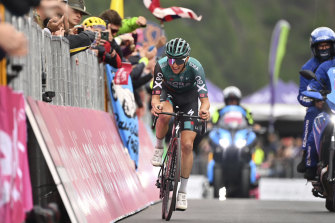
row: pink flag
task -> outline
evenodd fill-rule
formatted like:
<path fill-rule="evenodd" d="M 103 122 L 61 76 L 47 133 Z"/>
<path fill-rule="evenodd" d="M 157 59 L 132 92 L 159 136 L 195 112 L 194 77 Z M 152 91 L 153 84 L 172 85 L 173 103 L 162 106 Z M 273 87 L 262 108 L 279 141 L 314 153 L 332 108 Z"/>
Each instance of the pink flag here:
<path fill-rule="evenodd" d="M 27 130 L 24 98 L 23 94 L 14 92 L 8 87 L 0 86 L 0 219 L 1 223 L 20 223 L 24 221 L 25 217 L 25 212 L 31 210 L 33 205 L 29 171 L 27 156 Z"/>
<path fill-rule="evenodd" d="M 156 18 L 164 22 L 165 21 L 169 21 L 180 18 L 186 18 L 193 19 L 199 21 L 203 18 L 202 17 L 195 14 L 192 10 L 186 8 L 178 7 L 161 8 L 160 5 L 160 1 L 158 0 L 143 0 L 144 4 L 151 12 Z"/>

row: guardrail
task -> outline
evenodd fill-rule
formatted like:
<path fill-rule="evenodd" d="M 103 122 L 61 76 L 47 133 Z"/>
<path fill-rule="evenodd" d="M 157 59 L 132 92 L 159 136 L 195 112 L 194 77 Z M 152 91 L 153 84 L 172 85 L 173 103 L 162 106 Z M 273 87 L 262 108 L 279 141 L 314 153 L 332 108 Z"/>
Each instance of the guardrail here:
<path fill-rule="evenodd" d="M 10 62 L 7 68 L 8 80 L 13 79 L 8 83 L 13 89 L 23 91 L 24 96 L 30 96 L 37 100 L 42 100 L 47 101 L 55 105 L 62 105 L 89 108 L 100 110 L 104 110 L 104 68 L 102 64 L 99 64 L 97 58 L 92 51 L 88 50 L 79 53 L 71 57 L 69 51 L 69 42 L 65 37 L 53 36 L 44 31 L 30 18 L 7 16 L 6 20 L 18 29 L 26 34 L 29 42 L 29 52 L 27 56 L 20 58 L 9 58 Z"/>

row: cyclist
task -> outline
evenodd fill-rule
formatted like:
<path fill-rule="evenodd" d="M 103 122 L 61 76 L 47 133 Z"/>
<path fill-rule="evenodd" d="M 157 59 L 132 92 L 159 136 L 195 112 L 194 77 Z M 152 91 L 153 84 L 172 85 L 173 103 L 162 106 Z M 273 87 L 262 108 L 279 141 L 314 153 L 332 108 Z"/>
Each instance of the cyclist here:
<path fill-rule="evenodd" d="M 321 112 L 322 102 L 313 101 L 303 96 L 302 92 L 307 90 L 310 83 L 310 81 L 300 75 L 300 80 L 299 93 L 297 99 L 301 105 L 307 107 L 307 111 L 304 119 L 304 123 L 303 140 L 302 149 L 303 153 L 301 162 L 297 166 L 297 171 L 301 173 L 305 172 L 304 177 L 308 180 L 314 179 L 316 172 L 316 167 L 318 159 L 316 149 L 314 142 L 314 137 L 312 133 L 313 122 L 316 116 Z M 313 57 L 304 64 L 301 69 L 304 70 L 310 70 L 316 72 L 319 66 L 324 62 L 333 58 L 334 54 L 335 34 L 333 30 L 327 27 L 319 27 L 312 31 L 310 38 L 310 47 L 313 54 Z"/>
<path fill-rule="evenodd" d="M 152 98 L 151 102 L 152 108 L 151 113 L 156 116 L 161 112 L 173 112 L 175 107 L 178 106 L 180 111 L 190 115 L 199 115 L 202 119 L 209 120 L 210 116 L 209 109 L 210 105 L 208 97 L 208 92 L 205 80 L 205 74 L 202 66 L 199 61 L 194 58 L 189 56 L 191 49 L 189 44 L 183 38 L 175 38 L 167 42 L 165 51 L 166 55 L 157 62 L 154 71 L 154 85 L 152 91 Z M 193 163 L 193 143 L 196 136 L 197 126 L 197 121 L 189 118 L 184 118 L 181 128 L 181 184 L 178 192 L 176 208 L 179 210 L 186 210 L 187 206 L 186 187 Z M 154 154 L 151 160 L 152 165 L 157 166 L 162 165 L 163 145 L 164 138 L 168 130 L 168 124 L 171 116 L 165 115 L 160 115 L 157 122 L 156 129 L 156 134 L 157 142 L 155 148 Z M 199 110 L 198 108 L 198 102 L 199 98 L 201 103 Z"/>

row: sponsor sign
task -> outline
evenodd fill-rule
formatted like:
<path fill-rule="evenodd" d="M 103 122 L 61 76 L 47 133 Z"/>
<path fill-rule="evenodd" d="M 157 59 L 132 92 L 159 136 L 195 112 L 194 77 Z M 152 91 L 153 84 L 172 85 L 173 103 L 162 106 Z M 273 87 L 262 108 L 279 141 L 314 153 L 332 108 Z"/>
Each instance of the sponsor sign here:
<path fill-rule="evenodd" d="M 62 197 L 63 202 L 68 199 L 68 205 L 65 205 L 68 213 L 73 213 L 72 222 L 94 222 L 105 223 L 115 221 L 146 206 L 150 200 L 143 189 L 143 184 L 138 177 L 131 159 L 127 151 L 123 146 L 114 120 L 111 115 L 105 112 L 95 110 L 73 107 L 57 106 L 41 102 L 28 99 L 30 109 L 32 110 L 33 116 L 28 118 L 36 120 L 39 130 L 39 134 L 43 135 L 43 139 L 53 162 L 47 162 L 50 169 L 56 169 L 55 173 L 52 172 L 54 179 L 60 178 L 59 184 L 64 188 L 65 193 Z M 37 135 L 37 129 L 33 130 Z M 149 184 L 155 184 L 151 182 Z"/>
<path fill-rule="evenodd" d="M 8 87 L 1 86 L 0 89 L 0 223 L 19 223 L 24 222 L 25 217 L 25 213 L 31 210 L 33 206 L 32 198 L 32 194 L 27 156 L 27 127 L 26 122 L 24 97 L 23 94 L 14 92 Z"/>

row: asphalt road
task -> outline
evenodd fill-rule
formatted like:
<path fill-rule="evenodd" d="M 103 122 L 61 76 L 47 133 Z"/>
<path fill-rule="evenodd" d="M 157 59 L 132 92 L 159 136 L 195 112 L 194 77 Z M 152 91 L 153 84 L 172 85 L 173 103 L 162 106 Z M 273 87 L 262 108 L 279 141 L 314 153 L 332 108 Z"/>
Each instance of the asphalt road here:
<path fill-rule="evenodd" d="M 189 206 L 187 210 L 183 212 L 174 212 L 170 221 L 171 222 L 179 223 L 190 222 L 199 222 L 242 223 L 324 223 L 330 223 L 335 222 L 335 213 L 328 212 L 324 206 L 324 202 L 308 201 L 274 201 L 264 200 L 242 199 L 230 199 L 222 201 L 211 199 L 194 199 L 189 201 Z M 118 221 L 122 223 L 138 223 L 165 222 L 161 218 L 161 204 L 160 202 L 147 208 L 138 213 Z"/>

